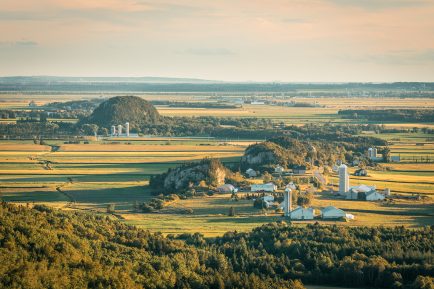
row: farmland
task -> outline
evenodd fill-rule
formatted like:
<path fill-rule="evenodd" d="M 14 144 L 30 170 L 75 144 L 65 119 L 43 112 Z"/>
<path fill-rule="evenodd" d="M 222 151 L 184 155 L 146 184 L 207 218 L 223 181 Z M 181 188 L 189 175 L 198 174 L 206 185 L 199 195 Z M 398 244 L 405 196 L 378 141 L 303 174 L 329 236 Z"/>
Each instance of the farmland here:
<path fill-rule="evenodd" d="M 105 214 L 107 205 L 114 204 L 117 212 L 112 216 L 124 222 L 165 234 L 176 234 L 186 232 L 200 232 L 207 236 L 218 236 L 229 230 L 246 231 L 265 223 L 282 220 L 281 214 L 269 211 L 265 214 L 253 208 L 252 201 L 243 199 L 233 202 L 228 194 L 216 194 L 212 196 L 195 197 L 171 203 L 156 213 L 139 213 L 133 210 L 133 204 L 149 201 L 157 193 L 149 188 L 148 183 L 150 177 L 186 162 L 197 161 L 205 157 L 218 158 L 227 164 L 237 164 L 246 147 L 263 139 L 238 139 L 235 134 L 232 139 L 217 139 L 206 137 L 177 137 L 103 138 L 86 137 L 86 143 L 77 144 L 65 143 L 64 139 L 46 139 L 43 145 L 34 144 L 34 140 L 0 140 L 0 196 L 5 201 L 24 203 L 41 203 L 67 210 L 84 210 Z M 403 225 L 414 227 L 432 224 L 434 220 L 434 145 L 432 136 L 413 129 L 434 125 L 429 123 L 387 123 L 387 127 L 409 129 L 413 132 L 385 133 L 366 132 L 366 134 L 385 139 L 390 143 L 391 156 L 401 156 L 401 162 L 382 164 L 378 167 L 368 168 L 368 177 L 351 176 L 350 185 L 366 184 L 376 186 L 380 191 L 388 187 L 393 193 L 408 196 L 418 194 L 429 198 L 421 200 L 397 200 L 393 202 L 375 203 L 337 199 L 329 193 L 328 188 L 337 189 L 337 176 L 333 173 L 327 177 L 329 185 L 324 191 L 316 193 L 313 203 L 315 209 L 333 205 L 355 215 L 356 219 L 349 222 L 324 222 L 350 226 Z M 274 122 L 300 125 L 308 123 L 364 123 L 359 120 L 348 120 L 337 117 L 338 109 L 393 108 L 405 107 L 416 108 L 434 107 L 434 103 L 427 99 L 378 98 L 373 99 L 341 98 L 331 98 L 297 98 L 296 101 L 315 104 L 321 107 L 294 107 L 245 104 L 235 108 L 188 108 L 157 106 L 159 113 L 165 116 L 257 117 L 270 119 Z M 0 103 L 1 108 L 26 109 L 29 101 L 35 98 L 38 105 L 43 105 L 52 100 L 52 96 L 17 95 L 4 95 L 4 101 Z M 162 95 L 143 94 L 146 99 L 199 102 L 212 102 L 211 96 L 185 95 Z M 94 94 L 79 95 L 59 95 L 58 100 L 64 101 L 73 99 L 94 98 Z M 235 207 L 236 217 L 227 217 L 230 207 Z M 261 183 L 263 179 L 257 178 L 249 181 Z M 310 221 L 296 222 L 302 225 Z M 350 168 L 351 175 L 356 168 Z M 307 177 L 313 173 L 308 170 Z"/>

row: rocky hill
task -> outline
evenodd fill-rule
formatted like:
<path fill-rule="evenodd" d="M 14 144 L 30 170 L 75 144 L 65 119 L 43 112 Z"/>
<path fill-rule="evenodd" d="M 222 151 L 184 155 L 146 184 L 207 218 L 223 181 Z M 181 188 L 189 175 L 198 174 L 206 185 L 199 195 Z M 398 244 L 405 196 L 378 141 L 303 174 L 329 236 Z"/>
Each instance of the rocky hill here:
<path fill-rule="evenodd" d="M 188 189 L 190 184 L 197 185 L 200 181 L 205 181 L 207 185 L 216 187 L 223 184 L 228 174 L 228 170 L 223 166 L 219 160 L 213 159 L 205 159 L 198 163 L 187 164 L 173 169 L 169 169 L 166 173 L 152 177 L 150 183 L 150 184 L 154 189 L 166 192 L 178 193 Z"/>
<path fill-rule="evenodd" d="M 130 122 L 130 128 L 138 127 L 144 124 L 152 124 L 156 122 L 160 119 L 160 115 L 154 106 L 146 100 L 136 96 L 116 96 L 105 101 L 96 108 L 90 116 L 87 122 L 96 124 L 102 127 L 107 127 L 114 125 L 122 124 L 126 122 Z"/>
<path fill-rule="evenodd" d="M 241 164 L 243 168 L 251 167 L 256 168 L 269 166 L 280 165 L 291 167 L 298 165 L 306 164 L 306 162 L 320 164 L 333 164 L 337 159 L 346 160 L 350 160 L 352 157 L 354 152 L 348 149 L 348 148 L 344 143 L 332 142 L 327 143 L 321 142 L 300 141 L 286 136 L 282 136 L 270 139 L 268 141 L 251 145 L 246 149 L 244 155 L 241 160 Z"/>

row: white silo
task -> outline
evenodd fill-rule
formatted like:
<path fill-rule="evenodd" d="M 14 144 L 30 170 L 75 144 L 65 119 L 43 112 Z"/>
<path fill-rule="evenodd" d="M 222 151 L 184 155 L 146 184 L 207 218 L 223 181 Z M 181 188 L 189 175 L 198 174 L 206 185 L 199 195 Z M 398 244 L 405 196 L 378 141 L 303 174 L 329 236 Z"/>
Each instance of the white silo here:
<path fill-rule="evenodd" d="M 111 127 L 111 136 L 115 136 L 116 134 L 116 128 L 113 124 Z"/>
<path fill-rule="evenodd" d="M 118 125 L 117 128 L 117 132 L 118 136 L 121 136 L 122 132 L 122 125 Z"/>
<path fill-rule="evenodd" d="M 349 191 L 349 177 L 347 165 L 343 164 L 339 167 L 339 192 L 340 194 L 344 194 Z"/>
<path fill-rule="evenodd" d="M 292 207 L 292 191 L 290 188 L 286 188 L 284 194 L 284 201 L 283 206 L 284 212 L 284 216 L 289 217 Z"/>
<path fill-rule="evenodd" d="M 125 125 L 125 133 L 128 138 L 129 136 L 129 128 L 130 130 L 129 126 L 129 122 L 126 122 Z"/>

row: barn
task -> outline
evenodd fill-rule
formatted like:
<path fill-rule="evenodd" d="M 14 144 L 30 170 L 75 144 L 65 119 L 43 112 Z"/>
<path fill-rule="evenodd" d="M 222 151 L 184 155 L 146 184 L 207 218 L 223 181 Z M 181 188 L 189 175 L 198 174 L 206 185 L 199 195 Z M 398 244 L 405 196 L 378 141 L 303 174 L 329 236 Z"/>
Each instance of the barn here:
<path fill-rule="evenodd" d="M 314 218 L 314 210 L 312 207 L 306 208 L 300 207 L 300 206 L 289 213 L 291 220 L 313 220 Z"/>
<path fill-rule="evenodd" d="M 277 186 L 273 183 L 269 182 L 271 183 L 261 184 L 255 184 L 251 185 L 251 191 L 254 192 L 258 192 L 262 191 L 267 192 L 275 192 L 273 191 L 277 190 Z"/>
<path fill-rule="evenodd" d="M 385 198 L 386 197 L 382 194 L 376 191 L 372 191 L 370 192 L 369 192 L 365 194 L 366 198 L 366 201 L 373 201 L 384 200 Z"/>
<path fill-rule="evenodd" d="M 322 209 L 321 214 L 322 218 L 325 219 L 335 219 L 339 218 L 346 217 L 346 213 L 344 211 L 333 206 L 329 206 Z"/>

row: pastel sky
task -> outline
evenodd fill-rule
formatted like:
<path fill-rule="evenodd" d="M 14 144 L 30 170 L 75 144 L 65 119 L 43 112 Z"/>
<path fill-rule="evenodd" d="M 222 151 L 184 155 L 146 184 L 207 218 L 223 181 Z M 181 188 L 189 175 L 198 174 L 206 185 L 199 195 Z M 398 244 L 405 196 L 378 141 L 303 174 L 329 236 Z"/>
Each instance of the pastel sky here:
<path fill-rule="evenodd" d="M 434 0 L 225 0 L 167 0 L 0 0 L 0 76 L 19 75 L 100 76 L 150 76 L 189 77 L 218 80 L 239 81 L 336 82 L 351 81 L 434 81 Z"/>

